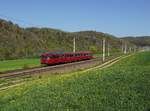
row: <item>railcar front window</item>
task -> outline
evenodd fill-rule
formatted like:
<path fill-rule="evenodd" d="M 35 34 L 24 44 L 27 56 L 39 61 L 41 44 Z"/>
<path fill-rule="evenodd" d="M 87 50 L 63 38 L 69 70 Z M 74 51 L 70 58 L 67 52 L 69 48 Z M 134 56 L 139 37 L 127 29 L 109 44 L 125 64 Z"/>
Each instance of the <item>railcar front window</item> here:
<path fill-rule="evenodd" d="M 42 56 L 42 59 L 46 59 L 48 57 L 46 56 Z"/>
<path fill-rule="evenodd" d="M 42 56 L 42 59 L 51 59 L 51 57 L 49 56 Z"/>

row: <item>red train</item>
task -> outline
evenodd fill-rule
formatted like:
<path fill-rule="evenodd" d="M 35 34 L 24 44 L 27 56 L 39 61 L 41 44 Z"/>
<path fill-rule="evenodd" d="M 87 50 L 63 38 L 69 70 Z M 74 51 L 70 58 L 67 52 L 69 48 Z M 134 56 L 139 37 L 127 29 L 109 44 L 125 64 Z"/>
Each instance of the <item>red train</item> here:
<path fill-rule="evenodd" d="M 65 63 L 78 61 L 91 59 L 93 58 L 92 53 L 93 52 L 87 51 L 81 51 L 79 52 L 50 52 L 41 54 L 41 64 L 53 65 L 54 64 Z"/>

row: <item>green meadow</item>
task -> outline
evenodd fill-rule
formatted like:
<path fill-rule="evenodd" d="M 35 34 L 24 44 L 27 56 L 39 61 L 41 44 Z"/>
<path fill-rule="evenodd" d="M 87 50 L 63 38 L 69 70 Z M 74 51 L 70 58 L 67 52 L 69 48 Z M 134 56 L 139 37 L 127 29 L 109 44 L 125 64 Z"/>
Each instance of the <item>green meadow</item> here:
<path fill-rule="evenodd" d="M 9 90 L 0 91 L 0 110 L 3 111 L 45 111 L 60 110 L 64 110 L 71 111 L 69 110 L 82 111 L 150 111 L 150 52 L 144 52 L 142 53 L 138 53 L 126 58 L 122 60 L 110 67 L 102 70 L 99 69 L 87 72 L 80 71 L 62 75 L 50 75 L 40 76 L 39 78 L 28 81 L 24 84 L 17 87 L 8 89 Z"/>
<path fill-rule="evenodd" d="M 0 72 L 9 71 L 11 70 L 22 69 L 34 67 L 40 66 L 40 59 L 38 58 L 33 58 L 31 59 L 22 59 L 12 60 L 8 60 L 0 61 Z"/>
<path fill-rule="evenodd" d="M 26 59 L 22 59 L 10 60 L 6 60 L 0 61 L 0 72 L 10 71 L 18 69 L 24 69 L 36 67 L 41 66 L 40 62 L 40 58 L 24 58 Z M 103 55 L 100 54 L 93 54 L 94 57 L 99 57 Z M 119 55 L 121 54 L 116 54 Z"/>

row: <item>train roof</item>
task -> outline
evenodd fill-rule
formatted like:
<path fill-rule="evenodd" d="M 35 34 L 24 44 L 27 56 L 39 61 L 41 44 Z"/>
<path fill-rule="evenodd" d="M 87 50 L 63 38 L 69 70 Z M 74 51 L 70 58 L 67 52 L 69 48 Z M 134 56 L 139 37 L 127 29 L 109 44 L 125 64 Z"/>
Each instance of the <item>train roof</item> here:
<path fill-rule="evenodd" d="M 50 52 L 42 53 L 41 56 L 45 56 L 56 55 L 64 55 L 68 54 L 66 55 L 71 54 L 82 54 L 85 53 L 83 54 L 88 53 L 93 53 L 90 51 L 84 51 L 70 52 L 57 51 L 59 52 L 52 51 L 48 51 Z"/>

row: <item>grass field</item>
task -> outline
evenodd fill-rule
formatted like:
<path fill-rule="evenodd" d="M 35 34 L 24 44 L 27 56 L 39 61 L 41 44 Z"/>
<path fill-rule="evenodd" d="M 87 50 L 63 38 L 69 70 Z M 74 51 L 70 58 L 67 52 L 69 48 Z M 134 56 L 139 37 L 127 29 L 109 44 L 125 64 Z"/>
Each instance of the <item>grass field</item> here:
<path fill-rule="evenodd" d="M 145 52 L 143 53 L 139 53 L 129 57 L 108 68 L 101 70 L 96 70 L 84 73 L 80 73 L 78 72 L 62 75 L 41 76 L 41 78 L 30 81 L 25 84 L 15 88 L 10 89 L 6 91 L 0 91 L 0 110 L 3 111 L 43 111 L 60 110 L 64 110 L 97 111 L 95 110 L 104 111 L 150 111 L 150 52 Z"/>
<path fill-rule="evenodd" d="M 25 59 L 11 60 L 0 61 L 0 72 L 8 71 L 11 70 L 20 69 L 29 68 L 33 67 L 40 66 L 40 59 L 39 58 L 35 58 L 33 59 Z"/>
<path fill-rule="evenodd" d="M 0 61 L 0 72 L 9 71 L 10 71 L 18 69 L 23 69 L 35 67 L 42 65 L 40 63 L 40 58 L 31 58 L 33 59 L 29 58 L 30 59 L 25 58 L 27 59 L 22 59 L 12 60 L 8 60 Z M 100 54 L 93 54 L 94 57 L 99 57 L 103 55 Z"/>

